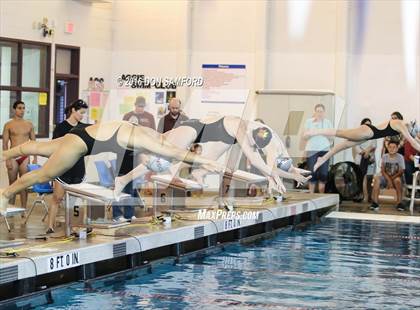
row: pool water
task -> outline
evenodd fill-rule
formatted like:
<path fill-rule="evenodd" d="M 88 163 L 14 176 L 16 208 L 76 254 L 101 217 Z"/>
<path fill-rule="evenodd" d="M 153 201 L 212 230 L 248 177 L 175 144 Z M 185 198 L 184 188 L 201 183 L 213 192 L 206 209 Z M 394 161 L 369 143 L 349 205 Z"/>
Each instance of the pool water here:
<path fill-rule="evenodd" d="M 130 276 L 119 280 L 113 278 L 99 281 L 89 288 L 79 284 L 52 292 L 54 303 L 37 307 L 36 309 L 239 309 L 331 308 L 411 309 L 420 307 L 420 226 L 390 223 L 328 219 L 321 224 L 311 226 L 303 231 L 286 230 L 279 233 L 273 238 L 248 245 L 234 244 L 226 246 L 224 251 L 203 258 L 174 265 L 170 264 L 163 264 L 154 269 L 152 273 L 141 271 L 132 272 Z"/>

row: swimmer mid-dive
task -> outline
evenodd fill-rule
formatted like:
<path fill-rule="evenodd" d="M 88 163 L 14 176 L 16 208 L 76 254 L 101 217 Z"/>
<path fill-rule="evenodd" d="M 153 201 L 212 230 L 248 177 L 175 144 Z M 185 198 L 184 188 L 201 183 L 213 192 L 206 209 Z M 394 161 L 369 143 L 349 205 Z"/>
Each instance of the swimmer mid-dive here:
<path fill-rule="evenodd" d="M 193 143 L 199 143 L 202 147 L 202 153 L 206 158 L 217 160 L 231 148 L 233 144 L 238 144 L 245 155 L 254 167 L 256 167 L 269 181 L 269 190 L 275 190 L 283 194 L 286 190 L 280 178 L 294 179 L 299 183 L 305 183 L 312 177 L 304 175 L 312 172 L 294 167 L 283 143 L 277 134 L 269 127 L 259 122 L 253 121 L 247 121 L 235 116 L 215 116 L 201 120 L 193 119 L 181 122 L 177 127 L 169 131 L 164 134 L 165 138 L 171 143 L 182 149 L 188 149 Z M 118 196 L 122 188 L 132 180 L 148 172 L 147 164 L 144 162 L 129 173 L 115 179 L 115 195 Z M 202 169 L 194 169 L 192 175 L 197 183 L 204 184 L 203 178 L 208 172 Z M 267 162 L 265 162 L 258 150 L 267 156 Z M 169 169 L 170 163 L 169 162 L 162 165 L 166 170 Z M 174 167 L 173 170 L 178 170 L 178 167 Z"/>
<path fill-rule="evenodd" d="M 409 130 L 408 130 L 404 121 L 397 119 L 392 119 L 392 120 L 384 122 L 375 127 L 375 126 L 368 124 L 361 125 L 360 127 L 352 129 L 312 129 L 305 132 L 305 137 L 309 137 L 317 135 L 334 136 L 346 139 L 347 140 L 336 145 L 322 157 L 320 157 L 314 167 L 314 172 L 326 161 L 337 153 L 341 151 L 363 143 L 370 140 L 383 138 L 389 136 L 393 136 L 401 134 L 416 150 L 420 152 L 420 142 L 411 136 Z"/>
<path fill-rule="evenodd" d="M 178 160 L 205 165 L 205 169 L 212 171 L 221 171 L 225 168 L 214 161 L 178 148 L 172 144 L 162 135 L 152 129 L 134 125 L 125 121 L 114 121 L 110 122 L 99 123 L 85 128 L 76 128 L 69 133 L 62 137 L 48 142 L 41 142 L 29 141 L 18 146 L 10 149 L 3 152 L 0 158 L 0 162 L 9 159 L 21 156 L 34 155 L 44 156 L 49 158 L 42 168 L 33 171 L 24 175 L 6 188 L 0 190 L 0 214 L 6 214 L 9 200 L 12 196 L 24 189 L 36 183 L 42 183 L 55 179 L 73 167 L 76 162 L 83 156 L 92 155 L 104 152 L 108 152 L 123 153 L 127 150 L 140 151 L 144 150 L 164 156 L 174 158 Z"/>

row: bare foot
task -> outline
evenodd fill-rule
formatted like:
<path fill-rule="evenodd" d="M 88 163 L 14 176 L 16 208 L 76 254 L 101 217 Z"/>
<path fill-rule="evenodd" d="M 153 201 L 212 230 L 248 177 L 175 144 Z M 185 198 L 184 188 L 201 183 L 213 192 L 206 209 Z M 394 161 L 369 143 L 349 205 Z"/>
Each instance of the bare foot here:
<path fill-rule="evenodd" d="M 116 177 L 114 183 L 114 191 L 113 189 L 114 198 L 117 202 L 118 201 L 121 199 L 122 191 L 124 189 L 125 185 L 123 182 L 122 177 Z"/>
<path fill-rule="evenodd" d="M 316 172 L 318 168 L 324 164 L 325 162 L 322 157 L 319 157 L 317 160 L 317 161 L 314 166 L 314 172 Z"/>
<path fill-rule="evenodd" d="M 5 216 L 7 213 L 7 208 L 9 203 L 9 199 L 4 196 L 3 194 L 4 190 L 0 189 L 0 215 L 1 215 Z"/>

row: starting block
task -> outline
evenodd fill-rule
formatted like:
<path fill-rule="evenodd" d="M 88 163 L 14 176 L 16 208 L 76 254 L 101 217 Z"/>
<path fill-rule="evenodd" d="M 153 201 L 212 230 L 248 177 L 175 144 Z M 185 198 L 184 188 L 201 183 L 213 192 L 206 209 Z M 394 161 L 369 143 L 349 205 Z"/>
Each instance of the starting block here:
<path fill-rule="evenodd" d="M 153 175 L 151 178 L 154 184 L 153 199 L 154 214 L 156 217 L 157 206 L 165 206 L 173 210 L 177 206 L 185 207 L 185 200 L 189 193 L 196 191 L 201 191 L 203 188 L 203 186 L 196 182 L 191 180 L 177 177 L 171 177 L 173 176 L 168 174 L 166 175 Z"/>
<path fill-rule="evenodd" d="M 135 206 L 139 205 L 144 206 L 143 202 L 141 198 L 134 198 L 127 194 L 121 194 L 118 201 L 116 200 L 112 189 L 88 183 L 80 183 L 82 184 L 63 185 L 66 192 L 65 207 L 66 236 L 70 236 L 72 225 L 76 223 L 77 226 L 86 226 L 86 218 L 90 218 L 90 214 L 88 214 L 92 206 L 101 206 L 106 208 L 108 207 L 122 205 L 130 205 Z M 108 228 L 113 228 L 110 226 L 120 225 L 122 224 L 108 223 L 103 222 L 99 225 Z M 83 212 L 85 208 L 81 209 L 81 207 L 86 207 L 87 212 Z M 73 216 L 71 218 L 71 212 Z"/>
<path fill-rule="evenodd" d="M 8 217 L 12 217 L 16 215 L 20 215 L 26 211 L 24 208 L 19 208 L 12 205 L 9 205 L 9 206 L 5 215 L 0 215 L 1 216 L 3 217 L 7 227 L 9 233 L 10 231 L 11 233 L 11 229 L 7 219 Z"/>
<path fill-rule="evenodd" d="M 268 184 L 268 181 L 266 177 L 241 170 L 237 170 L 232 173 L 225 172 L 222 179 L 222 185 L 219 193 L 220 197 L 226 197 L 227 193 L 231 190 L 233 190 L 233 197 L 245 197 L 249 196 L 248 193 L 249 186 L 252 184 L 257 184 L 261 186 Z"/>

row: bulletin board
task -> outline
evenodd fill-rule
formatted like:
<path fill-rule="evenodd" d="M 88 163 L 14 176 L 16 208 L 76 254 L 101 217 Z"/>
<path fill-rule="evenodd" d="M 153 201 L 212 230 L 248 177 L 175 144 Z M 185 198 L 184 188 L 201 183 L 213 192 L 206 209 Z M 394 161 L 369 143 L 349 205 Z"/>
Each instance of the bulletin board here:
<path fill-rule="evenodd" d="M 242 64 L 202 64 L 202 75 L 204 82 L 201 101 L 204 103 L 229 103 L 244 104 L 246 101 L 248 93 L 246 78 L 246 66 Z"/>

